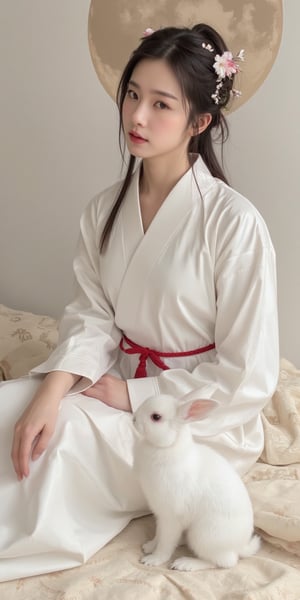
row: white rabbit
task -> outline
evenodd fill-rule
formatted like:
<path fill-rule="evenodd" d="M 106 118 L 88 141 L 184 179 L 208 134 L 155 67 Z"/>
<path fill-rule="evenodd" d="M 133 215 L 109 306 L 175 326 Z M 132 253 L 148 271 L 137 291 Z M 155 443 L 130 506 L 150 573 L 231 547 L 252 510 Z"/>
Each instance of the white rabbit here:
<path fill-rule="evenodd" d="M 187 544 L 198 558 L 188 557 L 179 558 L 171 564 L 171 568 L 182 570 L 194 570 L 218 567 L 227 568 L 234 566 L 240 557 L 247 557 L 256 553 L 260 546 L 260 538 L 253 534 L 253 512 L 251 502 L 246 488 L 240 477 L 228 461 L 204 443 L 200 444 L 194 441 L 187 421 L 203 419 L 210 410 L 216 406 L 215 402 L 207 400 L 179 401 L 168 395 L 162 395 L 145 401 L 134 414 L 133 421 L 139 434 L 135 449 L 134 467 L 149 506 L 156 518 L 156 533 L 154 538 L 142 546 L 146 555 L 142 557 L 141 562 L 147 565 L 158 565 L 169 560 L 184 533 Z"/>

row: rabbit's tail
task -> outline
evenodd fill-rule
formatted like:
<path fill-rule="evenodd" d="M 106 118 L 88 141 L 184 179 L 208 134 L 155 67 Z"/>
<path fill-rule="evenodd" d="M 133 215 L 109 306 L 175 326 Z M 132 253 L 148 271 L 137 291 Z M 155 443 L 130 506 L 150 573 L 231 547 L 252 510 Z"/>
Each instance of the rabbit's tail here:
<path fill-rule="evenodd" d="M 257 535 L 253 535 L 250 540 L 239 553 L 239 557 L 242 558 L 246 558 L 256 554 L 260 547 L 261 541 L 260 537 Z"/>

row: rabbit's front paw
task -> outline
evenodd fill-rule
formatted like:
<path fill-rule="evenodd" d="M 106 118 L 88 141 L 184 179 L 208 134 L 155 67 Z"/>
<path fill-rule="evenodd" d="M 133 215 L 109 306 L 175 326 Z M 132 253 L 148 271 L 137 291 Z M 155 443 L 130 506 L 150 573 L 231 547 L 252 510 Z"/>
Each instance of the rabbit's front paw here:
<path fill-rule="evenodd" d="M 143 544 L 142 549 L 145 554 L 149 554 L 153 552 L 156 546 L 156 542 L 155 538 L 148 541 Z"/>
<path fill-rule="evenodd" d="M 154 553 L 152 554 L 148 554 L 144 556 L 140 559 L 140 562 L 148 566 L 156 566 L 160 565 L 164 562 L 166 561 L 159 556 Z"/>

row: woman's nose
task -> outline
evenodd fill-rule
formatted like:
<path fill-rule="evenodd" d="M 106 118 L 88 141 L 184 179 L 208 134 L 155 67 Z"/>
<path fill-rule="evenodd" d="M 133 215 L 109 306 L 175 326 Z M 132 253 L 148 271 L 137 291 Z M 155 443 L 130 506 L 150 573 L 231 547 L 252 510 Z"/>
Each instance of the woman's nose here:
<path fill-rule="evenodd" d="M 144 126 L 146 124 L 147 118 L 147 110 L 144 104 L 143 103 L 139 103 L 134 112 L 132 116 L 133 122 L 136 125 L 140 125 Z"/>

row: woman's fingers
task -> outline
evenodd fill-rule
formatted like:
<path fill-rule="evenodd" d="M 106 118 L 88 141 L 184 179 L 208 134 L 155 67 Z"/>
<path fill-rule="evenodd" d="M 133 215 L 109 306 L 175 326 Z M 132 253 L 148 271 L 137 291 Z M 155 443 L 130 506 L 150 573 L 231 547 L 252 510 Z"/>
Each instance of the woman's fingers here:
<path fill-rule="evenodd" d="M 82 394 L 102 401 L 104 398 L 104 389 L 100 379 L 98 382 L 97 382 L 89 388 L 83 391 Z"/>
<path fill-rule="evenodd" d="M 29 474 L 29 461 L 31 453 L 33 443 L 37 433 L 28 430 L 24 432 L 21 438 L 19 446 L 19 469 L 23 478 L 23 476 L 27 477 Z"/>
<path fill-rule="evenodd" d="M 29 426 L 22 427 L 20 424 L 16 424 L 12 450 L 12 458 L 15 470 L 17 475 L 20 480 L 25 476 L 26 478 L 29 474 L 29 460 L 31 452 L 33 442 L 37 435 L 36 430 Z"/>
<path fill-rule="evenodd" d="M 19 480 L 20 480 L 29 475 L 29 465 L 30 459 L 35 460 L 45 451 L 55 428 L 45 425 L 40 432 L 36 434 L 34 430 L 29 427 L 20 432 L 16 431 L 13 443 L 12 451 L 11 455 L 15 470 Z"/>
<path fill-rule="evenodd" d="M 54 429 L 48 426 L 45 426 L 42 431 L 34 442 L 34 443 L 31 456 L 33 460 L 37 460 L 40 456 L 46 449 L 49 443 L 51 437 L 53 433 Z"/>
<path fill-rule="evenodd" d="M 15 471 L 19 480 L 22 479 L 20 470 L 19 465 L 19 448 L 20 440 L 19 435 L 18 435 L 15 430 L 13 441 L 11 456 Z"/>
<path fill-rule="evenodd" d="M 58 406 L 41 406 L 36 410 L 32 409 L 23 415 L 16 425 L 15 428 L 11 455 L 14 467 L 19 480 L 29 475 L 29 464 L 31 459 L 35 460 L 44 452 L 55 429 L 58 411 Z"/>
<path fill-rule="evenodd" d="M 110 407 L 131 412 L 131 406 L 127 386 L 127 382 L 112 375 L 106 374 L 101 377 L 94 385 L 82 392 L 85 395 L 101 401 Z"/>

